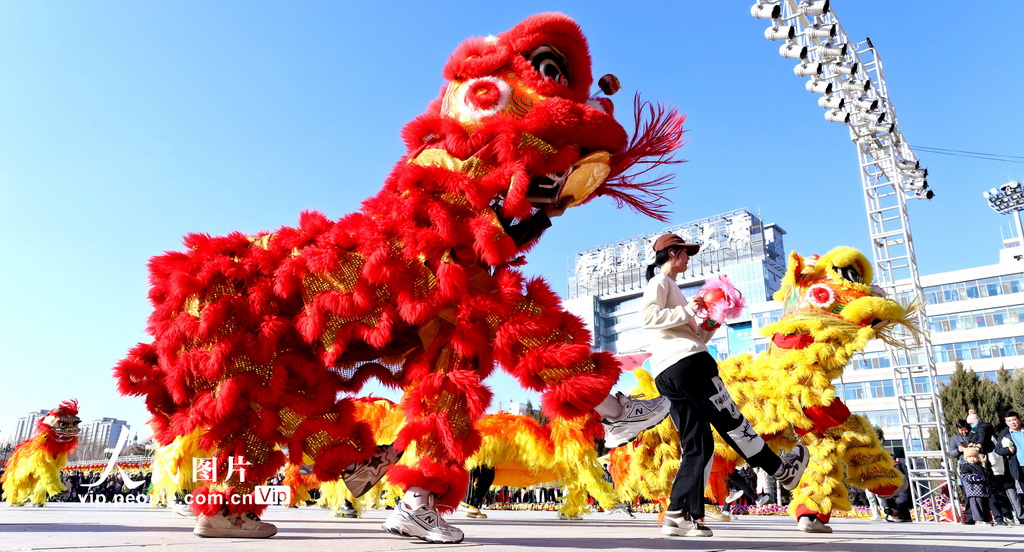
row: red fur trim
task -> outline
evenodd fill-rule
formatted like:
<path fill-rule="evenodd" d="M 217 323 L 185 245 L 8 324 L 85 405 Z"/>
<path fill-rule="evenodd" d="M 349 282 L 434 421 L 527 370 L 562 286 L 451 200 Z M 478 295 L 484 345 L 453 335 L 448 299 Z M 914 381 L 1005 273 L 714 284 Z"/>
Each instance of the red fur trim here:
<path fill-rule="evenodd" d="M 386 476 L 389 482 L 406 490 L 411 487 L 420 487 L 435 495 L 435 502 L 439 511 L 443 513 L 452 512 L 465 495 L 468 484 L 468 475 L 464 467 L 460 465 L 444 465 L 433 462 L 428 459 L 421 459 L 415 467 L 398 464 L 390 468 Z"/>

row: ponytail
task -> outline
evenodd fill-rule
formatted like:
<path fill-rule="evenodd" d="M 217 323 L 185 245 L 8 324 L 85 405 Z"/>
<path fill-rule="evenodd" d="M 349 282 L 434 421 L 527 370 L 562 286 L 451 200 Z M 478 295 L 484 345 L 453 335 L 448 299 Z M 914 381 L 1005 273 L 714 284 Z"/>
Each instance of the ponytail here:
<path fill-rule="evenodd" d="M 661 266 L 669 260 L 669 252 L 673 247 L 668 247 L 656 252 L 654 262 L 648 265 L 646 269 L 646 276 L 647 280 L 653 279 L 655 272 L 655 268 Z"/>

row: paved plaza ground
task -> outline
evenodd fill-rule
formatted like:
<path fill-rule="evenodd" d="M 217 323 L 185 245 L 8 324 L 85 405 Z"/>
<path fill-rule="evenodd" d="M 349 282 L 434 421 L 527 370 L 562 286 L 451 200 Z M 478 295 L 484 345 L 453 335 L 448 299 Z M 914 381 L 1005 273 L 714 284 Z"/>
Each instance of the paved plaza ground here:
<path fill-rule="evenodd" d="M 214 550 L 311 552 L 323 551 L 364 552 L 390 550 L 425 550 L 522 551 L 712 550 L 892 552 L 1024 550 L 1024 526 L 998 527 L 927 523 L 898 524 L 857 519 L 834 519 L 834 534 L 808 534 L 799 532 L 791 519 L 778 516 L 741 516 L 731 523 L 709 522 L 716 535 L 710 538 L 665 537 L 660 534 L 655 514 L 638 514 L 634 520 L 621 513 L 588 515 L 583 521 L 558 521 L 550 511 L 488 511 L 489 520 L 469 520 L 456 515 L 448 518 L 465 531 L 465 542 L 457 545 L 438 545 L 387 534 L 379 526 L 389 512 L 382 510 L 371 511 L 362 519 L 338 519 L 328 511 L 313 507 L 297 509 L 271 507 L 263 518 L 278 525 L 279 534 L 269 539 L 201 539 L 191 535 L 192 521 L 165 510 L 142 505 L 105 505 L 57 503 L 44 508 L 11 508 L 0 505 L 0 550 L 60 550 L 159 551 Z"/>

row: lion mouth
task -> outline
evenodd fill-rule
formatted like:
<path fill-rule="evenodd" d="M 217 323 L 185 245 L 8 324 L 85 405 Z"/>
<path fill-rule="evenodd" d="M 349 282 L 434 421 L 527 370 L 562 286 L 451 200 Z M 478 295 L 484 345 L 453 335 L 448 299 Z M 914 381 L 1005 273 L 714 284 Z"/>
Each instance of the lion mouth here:
<path fill-rule="evenodd" d="M 532 178 L 528 188 L 526 199 L 535 206 L 542 207 L 547 204 L 559 204 L 564 203 L 566 207 L 576 206 L 586 201 L 607 179 L 611 171 L 611 154 L 606 151 L 594 151 L 579 158 L 572 166 L 560 173 L 551 173 Z"/>

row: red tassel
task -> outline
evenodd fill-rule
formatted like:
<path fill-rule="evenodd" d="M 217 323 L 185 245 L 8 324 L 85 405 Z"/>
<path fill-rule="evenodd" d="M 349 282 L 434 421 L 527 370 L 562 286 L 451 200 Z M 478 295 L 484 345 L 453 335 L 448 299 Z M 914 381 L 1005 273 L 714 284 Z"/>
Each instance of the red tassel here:
<path fill-rule="evenodd" d="M 625 150 L 612 156 L 610 178 L 597 190 L 596 195 L 607 195 L 612 197 L 618 206 L 625 204 L 634 210 L 663 222 L 668 222 L 668 200 L 664 195 L 675 187 L 668 185 L 674 175 L 665 175 L 649 180 L 639 180 L 658 166 L 678 164 L 685 161 L 672 158 L 673 153 L 684 144 L 682 137 L 685 117 L 674 108 L 670 109 L 641 100 L 638 93 L 634 100 L 634 115 L 635 123 L 633 136 Z M 634 172 L 626 173 L 635 168 Z"/>

